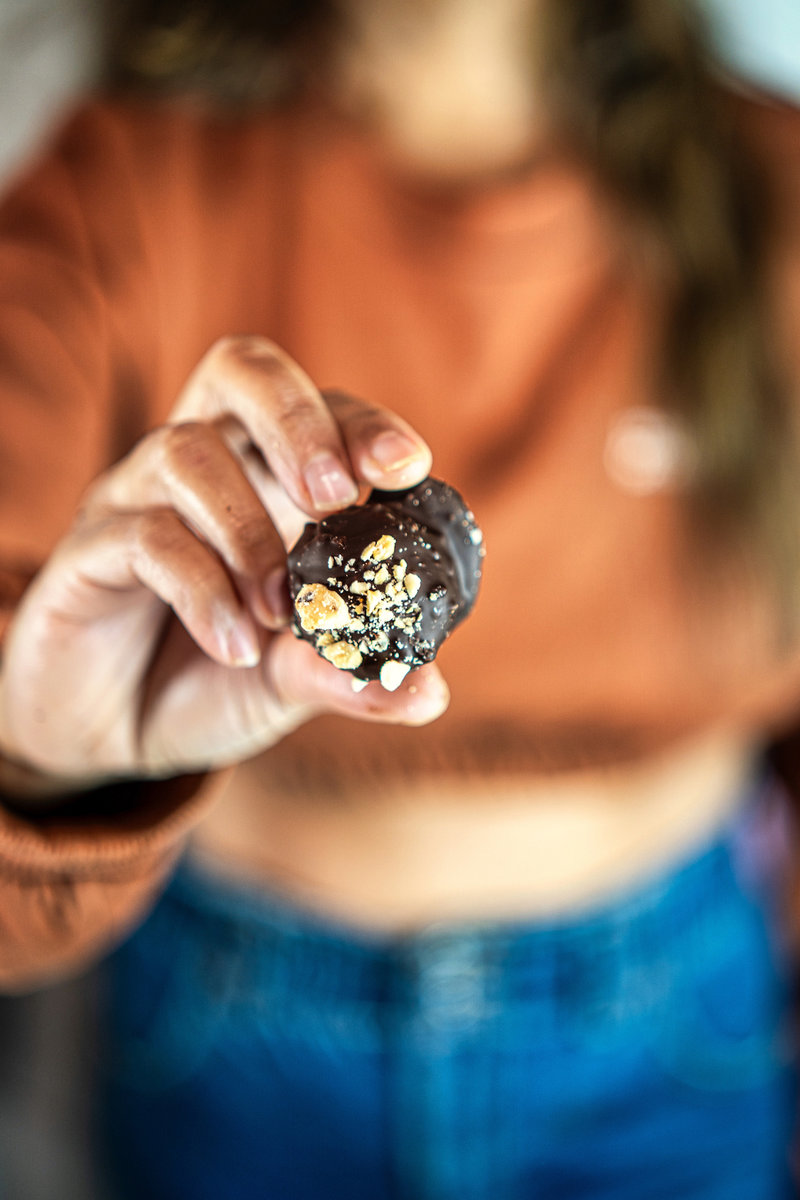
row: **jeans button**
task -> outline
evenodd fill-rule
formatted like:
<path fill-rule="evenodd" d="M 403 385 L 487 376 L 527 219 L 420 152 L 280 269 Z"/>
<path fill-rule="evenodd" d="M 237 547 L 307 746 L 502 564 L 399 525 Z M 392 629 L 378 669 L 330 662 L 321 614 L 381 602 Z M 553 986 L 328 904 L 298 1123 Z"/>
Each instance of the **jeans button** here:
<path fill-rule="evenodd" d="M 415 971 L 420 1015 L 426 1024 L 437 1028 L 446 1027 L 464 1028 L 475 1024 L 486 1013 L 486 973 L 479 946 L 463 938 L 451 939 L 430 935 L 415 951 Z"/>

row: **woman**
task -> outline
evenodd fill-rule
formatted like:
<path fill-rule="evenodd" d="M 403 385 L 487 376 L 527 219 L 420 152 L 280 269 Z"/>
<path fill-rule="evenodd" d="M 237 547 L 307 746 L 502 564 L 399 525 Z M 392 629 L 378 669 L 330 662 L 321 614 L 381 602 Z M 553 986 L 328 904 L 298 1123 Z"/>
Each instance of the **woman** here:
<path fill-rule="evenodd" d="M 246 32 L 222 60 L 254 63 L 272 106 L 222 114 L 186 84 L 180 99 L 100 101 L 77 116 L 53 153 L 8 200 L 2 213 L 7 461 L 3 530 L 10 606 L 31 574 L 4 639 L 0 727 L 9 804 L 2 835 L 8 981 L 18 986 L 92 955 L 147 906 L 190 829 L 190 848 L 165 897 L 114 959 L 103 1112 L 119 1184 L 135 1196 L 777 1197 L 786 1194 L 793 1083 L 787 1038 L 788 970 L 776 919 L 781 863 L 770 836 L 774 786 L 761 765 L 764 744 L 790 722 L 800 695 L 794 593 L 796 568 L 791 326 L 796 273 L 796 113 L 768 101 L 735 99 L 712 83 L 688 3 L 352 3 L 228 10 Z M 482 599 L 439 658 L 390 694 L 373 684 L 361 692 L 289 632 L 283 551 L 306 521 L 351 503 L 368 486 L 399 488 L 423 478 L 432 466 L 474 505 L 488 544 Z M 181 59 L 207 66 L 226 42 L 198 16 L 134 43 L 133 62 L 170 79 Z"/>

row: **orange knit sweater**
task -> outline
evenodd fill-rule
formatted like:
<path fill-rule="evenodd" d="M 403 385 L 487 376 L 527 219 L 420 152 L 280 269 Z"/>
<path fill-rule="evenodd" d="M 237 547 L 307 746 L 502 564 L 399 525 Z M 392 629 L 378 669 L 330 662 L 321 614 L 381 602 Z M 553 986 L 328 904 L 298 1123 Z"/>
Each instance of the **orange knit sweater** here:
<path fill-rule="evenodd" d="M 610 465 L 609 447 L 631 408 L 650 405 L 658 302 L 643 283 L 623 225 L 579 168 L 566 161 L 544 160 L 524 179 L 459 198 L 429 193 L 391 176 L 365 138 L 310 106 L 233 121 L 183 108 L 96 102 L 70 120 L 51 153 L 16 185 L 0 210 L 0 595 L 9 615 L 22 586 L 68 524 L 86 483 L 168 413 L 190 370 L 217 337 L 231 333 L 264 333 L 284 347 L 321 387 L 340 387 L 401 412 L 426 438 L 434 451 L 434 471 L 465 493 L 486 534 L 485 582 L 476 610 L 440 654 L 454 699 L 445 718 L 424 730 L 388 729 L 328 718 L 313 722 L 270 752 L 277 779 L 324 772 L 346 787 L 348 772 L 517 769 L 550 770 L 642 754 L 686 733 L 724 722 L 771 737 L 800 709 L 800 652 L 776 662 L 760 606 L 744 600 L 741 585 L 699 592 L 687 567 L 679 495 L 668 486 L 645 495 L 626 488 Z M 73 823 L 0 817 L 0 979 L 18 985 L 94 953 L 145 904 L 204 800 L 164 785 L 134 821 Z M 779 239 L 774 282 L 787 358 L 800 370 L 790 331 L 800 316 L 800 115 L 787 107 L 742 103 L 742 119 L 777 186 Z"/>

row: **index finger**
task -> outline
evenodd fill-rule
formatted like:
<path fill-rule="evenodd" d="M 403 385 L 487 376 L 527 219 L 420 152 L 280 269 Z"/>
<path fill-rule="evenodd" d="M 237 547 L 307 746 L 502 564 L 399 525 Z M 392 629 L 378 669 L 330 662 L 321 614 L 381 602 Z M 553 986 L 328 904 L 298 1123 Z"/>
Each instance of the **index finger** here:
<path fill-rule="evenodd" d="M 358 453 L 351 456 L 343 429 L 322 394 L 293 359 L 268 339 L 253 337 L 225 337 L 211 348 L 190 378 L 169 420 L 213 419 L 234 418 L 294 503 L 305 512 L 317 516 L 356 502 L 362 483 L 380 486 L 399 486 L 381 465 L 378 457 L 369 455 L 369 447 L 380 443 L 381 437 L 398 432 L 410 439 L 407 460 L 418 456 L 423 476 L 431 455 L 427 447 L 406 425 L 383 410 L 372 410 L 369 436 L 357 441 Z M 348 424 L 354 420 L 352 408 L 345 417 Z"/>
<path fill-rule="evenodd" d="M 337 390 L 325 390 L 324 395 L 339 424 L 349 455 L 358 476 L 378 488 L 386 490 L 397 490 L 417 484 L 430 473 L 432 455 L 427 445 L 406 421 L 390 411 Z"/>

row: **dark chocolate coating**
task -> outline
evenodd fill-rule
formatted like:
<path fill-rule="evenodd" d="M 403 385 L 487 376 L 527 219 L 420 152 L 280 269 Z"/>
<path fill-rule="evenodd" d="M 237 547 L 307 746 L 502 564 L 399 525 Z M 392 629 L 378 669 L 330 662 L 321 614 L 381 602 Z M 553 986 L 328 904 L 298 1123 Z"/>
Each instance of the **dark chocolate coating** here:
<path fill-rule="evenodd" d="M 376 680 L 386 662 L 393 661 L 412 669 L 432 660 L 448 634 L 473 609 L 481 576 L 484 538 L 458 491 L 430 477 L 414 487 L 400 492 L 373 491 L 365 504 L 348 508 L 307 526 L 288 556 L 289 584 L 298 619 L 295 632 L 315 646 L 321 654 L 363 681 Z"/>

